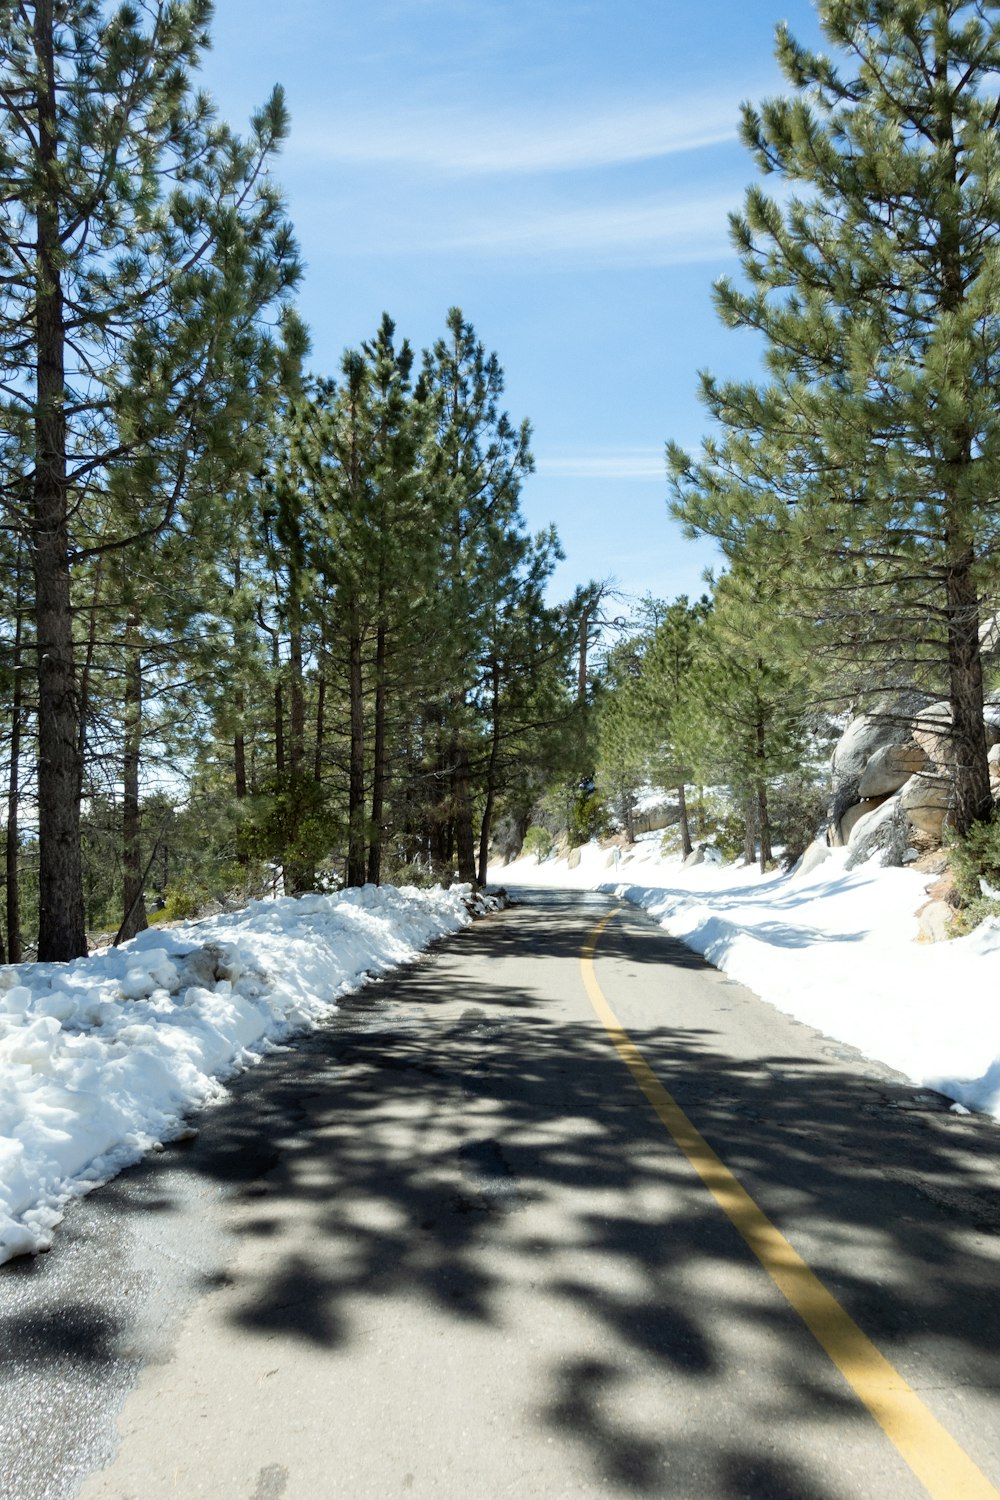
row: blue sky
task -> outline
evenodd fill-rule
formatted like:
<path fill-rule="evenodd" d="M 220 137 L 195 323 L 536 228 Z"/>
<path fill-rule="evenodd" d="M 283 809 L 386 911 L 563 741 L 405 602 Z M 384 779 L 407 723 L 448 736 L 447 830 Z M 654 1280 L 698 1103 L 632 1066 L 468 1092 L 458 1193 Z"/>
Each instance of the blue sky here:
<path fill-rule="evenodd" d="M 773 55 L 774 24 L 786 18 L 798 39 L 815 45 L 820 32 L 809 0 L 395 0 L 216 0 L 214 43 L 202 73 L 223 114 L 238 126 L 280 81 L 293 118 L 291 139 L 277 165 L 307 267 L 299 304 L 313 334 L 312 368 L 334 375 L 343 349 L 373 334 L 384 309 L 419 350 L 440 334 L 448 307 L 458 304 L 506 369 L 506 409 L 533 422 L 537 473 L 526 482 L 522 507 L 533 530 L 555 521 L 567 556 L 554 581 L 558 597 L 590 578 L 614 577 L 627 595 L 697 593 L 711 548 L 684 540 L 667 512 L 662 446 L 669 437 L 694 447 L 707 424 L 696 396 L 698 369 L 749 375 L 759 354 L 749 336 L 722 330 L 711 308 L 711 282 L 736 266 L 728 246 L 727 216 L 755 174 L 752 161 L 737 139 L 739 102 L 784 90 Z"/>

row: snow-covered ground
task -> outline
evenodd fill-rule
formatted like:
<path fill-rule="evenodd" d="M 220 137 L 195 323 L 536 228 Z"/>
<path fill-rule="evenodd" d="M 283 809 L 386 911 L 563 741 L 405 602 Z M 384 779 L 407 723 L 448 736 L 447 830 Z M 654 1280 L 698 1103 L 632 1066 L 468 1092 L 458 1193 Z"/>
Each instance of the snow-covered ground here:
<path fill-rule="evenodd" d="M 990 920 L 966 938 L 918 945 L 916 910 L 927 901 L 928 875 L 869 863 L 848 873 L 843 868 L 847 850 L 836 851 L 809 875 L 799 877 L 707 863 L 684 869 L 677 857 L 662 857 L 656 835 L 621 853 L 588 845 L 574 870 L 564 860 L 527 858 L 490 871 L 490 881 L 510 885 L 604 889 L 646 909 L 664 928 L 778 1008 L 966 1106 L 1000 1118 L 1000 922 Z"/>
<path fill-rule="evenodd" d="M 155 1146 L 185 1133 L 185 1115 L 225 1093 L 221 1080 L 247 1066 L 283 1040 L 331 1015 L 338 997 L 415 956 L 433 940 L 469 923 L 467 886 L 445 891 L 367 887 L 339 894 L 253 903 L 247 910 L 169 929 L 151 929 L 129 943 L 68 964 L 27 964 L 0 969 L 0 1259 L 47 1247 L 66 1201 L 89 1191 Z"/>

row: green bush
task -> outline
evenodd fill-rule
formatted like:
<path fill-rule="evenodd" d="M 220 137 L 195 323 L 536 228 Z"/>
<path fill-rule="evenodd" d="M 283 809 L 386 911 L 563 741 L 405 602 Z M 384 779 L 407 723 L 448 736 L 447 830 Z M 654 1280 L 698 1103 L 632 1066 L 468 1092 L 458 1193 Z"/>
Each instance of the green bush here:
<path fill-rule="evenodd" d="M 161 921 L 171 921 L 184 920 L 195 917 L 206 899 L 206 892 L 193 884 L 183 883 L 168 887 L 165 893 L 165 902 L 162 914 L 158 914 Z"/>
<path fill-rule="evenodd" d="M 768 800 L 772 843 L 784 847 L 784 864 L 788 869 L 801 857 L 815 838 L 818 830 L 824 823 L 830 794 L 827 786 L 804 775 L 792 775 L 781 780 L 772 787 Z"/>
<path fill-rule="evenodd" d="M 957 936 L 969 933 L 987 917 L 1000 916 L 1000 899 L 983 891 L 982 881 L 994 890 L 1000 890 L 1000 815 L 995 811 L 990 820 L 975 823 L 963 839 L 957 839 L 948 847 L 949 861 L 961 907 L 956 914 L 953 925 Z"/>
<path fill-rule="evenodd" d="M 534 825 L 527 830 L 523 843 L 522 852 L 527 855 L 536 855 L 539 861 L 544 860 L 551 852 L 553 845 L 553 838 L 550 832 L 542 826 Z"/>
<path fill-rule="evenodd" d="M 738 809 L 730 809 L 715 820 L 712 841 L 724 860 L 729 863 L 742 858 L 745 852 L 745 818 Z"/>
<path fill-rule="evenodd" d="M 609 832 L 609 822 L 602 799 L 596 791 L 582 791 L 575 800 L 571 811 L 568 832 L 570 847 L 579 847 Z"/>

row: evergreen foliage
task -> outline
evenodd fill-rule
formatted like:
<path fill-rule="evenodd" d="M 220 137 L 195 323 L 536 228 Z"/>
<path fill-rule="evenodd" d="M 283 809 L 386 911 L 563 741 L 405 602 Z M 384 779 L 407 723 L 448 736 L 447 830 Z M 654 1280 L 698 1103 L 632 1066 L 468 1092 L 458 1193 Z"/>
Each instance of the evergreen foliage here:
<path fill-rule="evenodd" d="M 718 282 L 716 304 L 726 325 L 758 331 L 766 342 L 767 383 L 701 381 L 704 400 L 722 430 L 696 460 L 670 447 L 676 513 L 693 531 L 717 536 L 734 567 L 748 566 L 803 624 L 807 650 L 850 698 L 869 694 L 884 704 L 904 689 L 950 698 L 955 746 L 956 820 L 961 831 L 990 813 L 979 626 L 996 597 L 1000 434 L 995 396 L 1000 355 L 1000 135 L 997 130 L 996 79 L 1000 61 L 1000 26 L 988 6 L 956 0 L 821 0 L 819 17 L 838 58 L 809 53 L 779 27 L 777 55 L 794 94 L 743 110 L 743 137 L 760 168 L 792 187 L 780 200 L 755 185 L 731 225 L 746 283 Z"/>

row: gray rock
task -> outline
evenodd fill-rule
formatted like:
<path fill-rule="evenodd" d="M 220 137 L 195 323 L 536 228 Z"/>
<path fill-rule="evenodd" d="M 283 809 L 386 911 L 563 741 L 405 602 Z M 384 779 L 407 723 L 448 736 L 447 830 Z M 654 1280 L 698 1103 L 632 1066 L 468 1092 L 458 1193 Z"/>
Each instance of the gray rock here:
<path fill-rule="evenodd" d="M 792 878 L 798 879 L 804 877 L 829 859 L 831 851 L 829 846 L 817 838 L 806 850 L 792 871 Z"/>
<path fill-rule="evenodd" d="M 859 788 L 859 798 L 863 799 L 888 796 L 900 789 L 911 776 L 925 769 L 929 763 L 925 750 L 913 741 L 908 744 L 885 745 L 876 750 L 868 761 L 861 778 Z"/>
<path fill-rule="evenodd" d="M 937 767 L 944 768 L 951 766 L 955 760 L 951 734 L 952 718 L 950 704 L 945 700 L 941 700 L 923 709 L 915 718 L 913 739 L 926 753 L 930 761 Z M 989 748 L 1000 743 L 1000 701 L 994 696 L 987 700 L 984 706 L 986 741 Z"/>
<path fill-rule="evenodd" d="M 910 824 L 940 840 L 947 816 L 954 803 L 954 791 L 947 779 L 929 774 L 919 774 L 912 777 L 898 794 L 901 808 Z"/>
<path fill-rule="evenodd" d="M 705 850 L 703 846 L 698 846 L 683 861 L 683 868 L 699 865 L 705 861 Z"/>
<path fill-rule="evenodd" d="M 831 769 L 835 790 L 855 780 L 859 781 L 869 761 L 876 751 L 886 746 L 905 742 L 910 737 L 898 723 L 877 716 L 863 715 L 850 723 L 833 751 Z"/>
<path fill-rule="evenodd" d="M 909 846 L 911 830 L 900 806 L 900 792 L 866 814 L 855 824 L 850 841 L 846 868 L 850 870 L 865 862 L 877 853 L 881 854 L 880 864 L 884 865 L 901 866 L 905 851 Z"/>
<path fill-rule="evenodd" d="M 849 844 L 854 830 L 857 825 L 872 809 L 859 802 L 855 802 L 844 813 L 837 824 L 832 842 L 834 847 L 842 847 Z"/>

